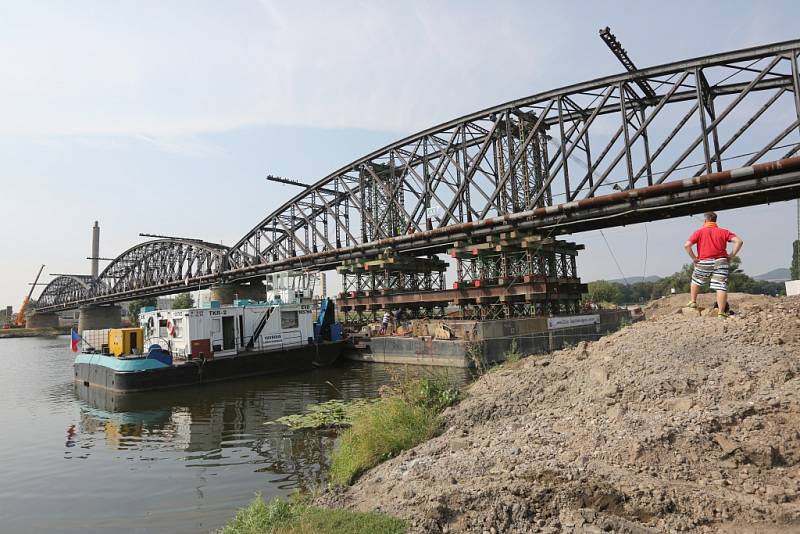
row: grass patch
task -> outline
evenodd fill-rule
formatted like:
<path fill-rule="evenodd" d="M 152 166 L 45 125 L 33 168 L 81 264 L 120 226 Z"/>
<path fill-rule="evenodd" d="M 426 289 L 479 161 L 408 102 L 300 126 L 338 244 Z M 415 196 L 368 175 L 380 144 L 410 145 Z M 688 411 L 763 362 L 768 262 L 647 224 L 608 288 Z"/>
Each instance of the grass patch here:
<path fill-rule="evenodd" d="M 334 485 L 349 485 L 363 472 L 383 461 L 432 437 L 438 429 L 439 423 L 437 414 L 431 410 L 409 404 L 399 396 L 383 399 L 362 411 L 355 419 L 351 428 L 345 431 L 331 455 L 330 480 Z"/>
<path fill-rule="evenodd" d="M 244 508 L 238 511 L 234 519 L 217 533 L 220 534 L 399 534 L 406 533 L 407 525 L 405 521 L 375 512 L 367 513 L 352 512 L 343 510 L 334 510 L 311 506 L 300 502 L 288 502 L 282 499 L 274 499 L 267 504 L 259 495 Z"/>
<path fill-rule="evenodd" d="M 459 391 L 444 378 L 421 378 L 421 379 L 402 382 L 374 404 L 368 406 L 356 414 L 351 427 L 343 433 L 331 456 L 330 482 L 335 485 L 350 485 L 366 470 L 434 436 L 440 428 L 439 413 L 459 400 Z"/>

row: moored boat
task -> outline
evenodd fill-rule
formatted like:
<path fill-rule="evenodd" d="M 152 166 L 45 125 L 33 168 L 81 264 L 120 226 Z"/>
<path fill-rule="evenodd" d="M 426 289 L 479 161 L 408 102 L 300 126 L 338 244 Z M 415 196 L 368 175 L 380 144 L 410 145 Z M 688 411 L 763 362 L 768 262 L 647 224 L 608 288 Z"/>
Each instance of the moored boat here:
<path fill-rule="evenodd" d="M 139 315 L 140 327 L 85 331 L 82 336 L 84 351 L 75 358 L 74 379 L 85 386 L 103 388 L 117 392 L 135 392 L 193 385 L 253 376 L 305 370 L 334 363 L 344 350 L 341 325 L 335 322 L 334 302 L 324 298 L 320 303 L 318 318 L 314 321 L 312 305 L 303 303 L 236 301 L 233 306 L 216 306 L 179 310 L 146 309 Z"/>

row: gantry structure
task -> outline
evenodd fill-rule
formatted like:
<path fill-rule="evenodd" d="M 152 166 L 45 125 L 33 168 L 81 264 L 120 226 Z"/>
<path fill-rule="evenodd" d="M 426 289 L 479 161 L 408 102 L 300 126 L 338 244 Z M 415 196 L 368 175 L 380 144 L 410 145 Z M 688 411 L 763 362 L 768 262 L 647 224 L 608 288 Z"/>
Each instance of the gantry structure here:
<path fill-rule="evenodd" d="M 458 305 L 464 315 L 483 318 L 577 312 L 582 291 L 575 260 L 579 246 L 559 238 L 563 234 L 800 197 L 800 86 L 799 68 L 800 42 L 796 40 L 711 55 L 642 69 L 627 64 L 625 73 L 559 88 L 491 107 L 424 130 L 366 155 L 306 187 L 258 223 L 230 248 L 198 241 L 169 239 L 145 242 L 120 255 L 96 278 L 60 276 L 48 284 L 39 300 L 39 310 L 49 311 L 175 292 L 222 283 L 254 280 L 279 271 L 339 269 L 345 287 L 339 303 L 346 311 L 361 313 L 400 308 L 416 315 L 441 314 L 447 306 Z M 446 258 L 454 264 L 455 279 L 445 283 Z"/>

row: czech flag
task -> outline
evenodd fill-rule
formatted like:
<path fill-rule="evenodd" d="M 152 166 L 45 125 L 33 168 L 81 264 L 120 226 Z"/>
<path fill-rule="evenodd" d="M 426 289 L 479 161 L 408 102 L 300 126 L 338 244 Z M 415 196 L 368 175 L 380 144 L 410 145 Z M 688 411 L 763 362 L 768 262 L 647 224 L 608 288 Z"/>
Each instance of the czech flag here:
<path fill-rule="evenodd" d="M 82 339 L 80 335 L 73 329 L 71 329 L 71 351 L 74 352 L 78 352 L 79 350 L 79 343 Z"/>

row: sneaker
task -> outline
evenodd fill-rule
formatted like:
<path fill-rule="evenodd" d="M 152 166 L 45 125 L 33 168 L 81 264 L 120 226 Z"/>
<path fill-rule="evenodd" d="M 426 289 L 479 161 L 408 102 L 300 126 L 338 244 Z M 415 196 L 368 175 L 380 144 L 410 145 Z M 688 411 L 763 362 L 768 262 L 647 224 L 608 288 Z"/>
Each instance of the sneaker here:
<path fill-rule="evenodd" d="M 697 308 L 697 304 L 696 301 L 690 301 L 686 306 L 686 307 L 693 308 Z"/>

